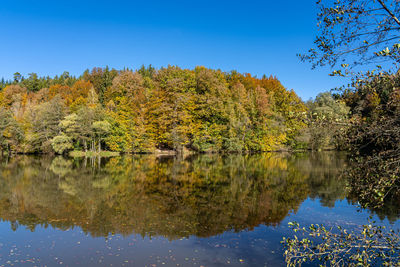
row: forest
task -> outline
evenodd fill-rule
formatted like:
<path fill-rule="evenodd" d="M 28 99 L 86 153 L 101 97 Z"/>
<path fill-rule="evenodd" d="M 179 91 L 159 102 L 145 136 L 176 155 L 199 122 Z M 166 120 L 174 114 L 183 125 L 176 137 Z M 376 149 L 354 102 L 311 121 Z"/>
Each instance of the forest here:
<path fill-rule="evenodd" d="M 361 109 L 370 109 L 381 100 L 375 91 L 362 93 L 362 87 L 358 88 L 361 99 L 356 99 L 354 93 L 333 94 L 329 92 L 319 94 L 314 100 L 302 101 L 293 90 L 287 90 L 276 77 L 257 77 L 232 71 L 226 72 L 199 67 L 192 70 L 171 66 L 155 70 L 151 65 L 134 71 L 129 69 L 119 70 L 104 68 L 96 68 L 86 71 L 79 77 L 72 76 L 67 72 L 55 77 L 39 77 L 33 72 L 26 78 L 16 72 L 13 80 L 2 80 L 0 84 L 0 145 L 2 152 L 15 153 L 52 153 L 63 154 L 72 151 L 96 152 L 107 151 L 126 153 L 151 153 L 165 150 L 178 152 L 253 152 L 286 150 L 300 150 L 343 149 L 346 132 L 354 122 L 362 120 L 370 115 Z"/>
<path fill-rule="evenodd" d="M 55 153 L 62 154 L 71 150 L 86 151 L 100 151 L 105 150 L 126 153 L 151 153 L 157 149 L 162 150 L 206 152 L 240 152 L 281 150 L 302 145 L 300 140 L 296 138 L 306 125 L 306 118 L 307 107 L 294 91 L 286 89 L 277 78 L 264 76 L 260 79 L 247 74 L 241 74 L 234 71 L 228 73 L 203 67 L 197 67 L 192 70 L 171 66 L 159 69 L 144 66 L 138 70 L 99 68 L 88 70 L 78 77 L 72 76 L 67 72 L 55 77 L 39 77 L 33 72 L 26 78 L 16 72 L 13 80 L 0 82 L 0 144 L 2 150 L 15 153 Z"/>

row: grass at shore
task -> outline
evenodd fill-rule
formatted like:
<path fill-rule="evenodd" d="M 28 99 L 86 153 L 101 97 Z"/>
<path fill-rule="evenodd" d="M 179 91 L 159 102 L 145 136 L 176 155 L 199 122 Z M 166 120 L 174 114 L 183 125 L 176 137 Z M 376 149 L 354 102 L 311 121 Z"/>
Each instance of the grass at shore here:
<path fill-rule="evenodd" d="M 82 151 L 75 151 L 77 150 L 69 152 L 69 156 L 74 157 L 112 157 L 119 156 L 120 154 L 119 152 L 105 151 L 99 151 L 101 152 L 95 151 L 86 151 L 88 152 Z"/>

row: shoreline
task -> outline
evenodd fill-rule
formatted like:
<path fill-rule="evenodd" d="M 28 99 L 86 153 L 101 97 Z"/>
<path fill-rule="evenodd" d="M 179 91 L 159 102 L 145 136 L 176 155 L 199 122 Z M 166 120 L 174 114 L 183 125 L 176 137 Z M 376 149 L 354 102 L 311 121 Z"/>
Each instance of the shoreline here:
<path fill-rule="evenodd" d="M 296 149 L 298 150 L 283 149 L 267 151 L 253 151 L 233 152 L 219 151 L 205 152 L 201 152 L 190 150 L 186 150 L 183 152 L 178 152 L 174 150 L 161 150 L 157 149 L 152 152 L 127 152 L 105 151 L 100 152 L 96 151 L 86 151 L 73 150 L 60 156 L 68 156 L 73 158 L 86 157 L 116 157 L 124 155 L 145 155 L 168 156 L 176 156 L 181 155 L 186 156 L 190 155 L 213 154 L 225 155 L 230 154 L 240 154 L 244 155 L 266 153 L 297 153 L 312 152 L 337 151 L 339 152 L 344 150 L 328 149 L 319 150 L 305 149 Z M 6 153 L 0 153 L 0 158 L 1 156 L 22 155 L 56 155 L 53 153 L 28 153 L 14 152 L 10 153 L 4 152 Z"/>

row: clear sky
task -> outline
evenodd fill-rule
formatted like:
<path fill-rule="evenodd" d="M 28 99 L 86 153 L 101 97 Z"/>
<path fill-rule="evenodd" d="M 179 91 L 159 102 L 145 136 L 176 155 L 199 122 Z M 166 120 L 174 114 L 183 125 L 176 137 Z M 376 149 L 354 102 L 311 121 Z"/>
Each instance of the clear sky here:
<path fill-rule="evenodd" d="M 26 76 L 29 72 L 35 72 L 42 76 L 60 74 L 65 70 L 77 76 L 87 68 L 108 66 L 119 69 L 126 67 L 136 69 L 143 64 L 157 66 L 177 65 L 184 68 L 191 68 L 200 65 L 225 71 L 236 70 L 242 73 L 246 72 L 260 77 L 264 74 L 277 76 L 286 88 L 293 89 L 305 100 L 316 96 L 319 92 L 326 91 L 345 82 L 341 79 L 328 76 L 330 69 L 320 69 L 312 70 L 309 64 L 300 62 L 295 54 L 305 51 L 312 46 L 316 30 L 316 11 L 315 0 L 258 1 L 254 0 L 241 1 L 237 0 L 145 0 L 139 1 L 67 0 L 39 1 L 29 0 L 0 0 L 0 77 L 10 78 L 17 71 Z"/>

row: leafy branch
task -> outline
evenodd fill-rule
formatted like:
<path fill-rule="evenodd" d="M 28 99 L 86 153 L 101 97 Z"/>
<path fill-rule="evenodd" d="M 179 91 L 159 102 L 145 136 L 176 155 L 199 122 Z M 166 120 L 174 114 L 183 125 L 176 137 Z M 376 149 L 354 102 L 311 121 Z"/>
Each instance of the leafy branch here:
<path fill-rule="evenodd" d="M 299 266 L 303 263 L 317 261 L 323 266 L 370 266 L 375 264 L 379 264 L 383 266 L 400 266 L 400 240 L 399 231 L 388 230 L 383 226 L 378 226 L 374 224 L 363 225 L 361 231 L 349 231 L 339 226 L 335 228 L 327 228 L 323 225 L 313 224 L 308 227 L 302 227 L 296 222 L 290 222 L 289 226 L 296 234 L 291 238 L 283 238 L 282 242 L 285 247 L 285 260 L 288 266 Z"/>

